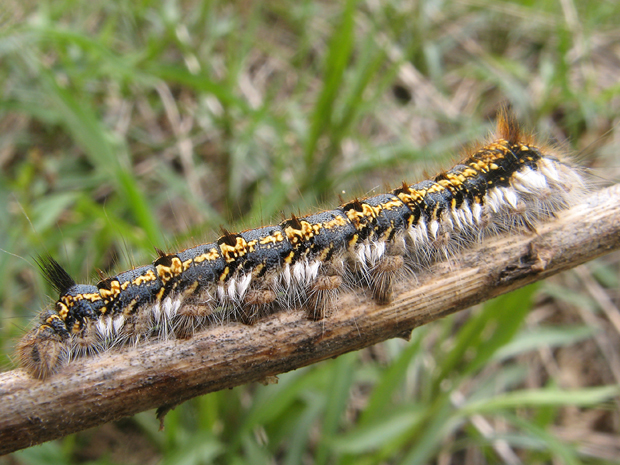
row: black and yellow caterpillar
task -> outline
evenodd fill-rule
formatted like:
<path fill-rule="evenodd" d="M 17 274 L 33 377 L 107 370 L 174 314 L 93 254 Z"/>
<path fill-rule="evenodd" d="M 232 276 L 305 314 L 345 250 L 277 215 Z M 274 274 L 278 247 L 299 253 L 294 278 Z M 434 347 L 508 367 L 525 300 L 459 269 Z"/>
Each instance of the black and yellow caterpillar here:
<path fill-rule="evenodd" d="M 302 217 L 295 216 L 276 225 L 235 233 L 225 232 L 216 242 L 204 244 L 175 253 L 158 252 L 159 256 L 153 263 L 102 280 L 96 285 L 77 284 L 52 257 L 38 261 L 44 274 L 61 295 L 55 306 L 41 313 L 39 325 L 23 337 L 16 348 L 21 365 L 35 377 L 46 378 L 72 359 L 148 338 L 188 337 L 211 322 L 235 319 L 247 322 L 277 309 L 305 308 L 310 319 L 326 318 L 331 303 L 343 288 L 368 288 L 379 304 L 391 301 L 393 282 L 405 273 L 418 273 L 434 262 L 448 258 L 461 248 L 468 247 L 489 235 L 533 228 L 539 223 L 572 205 L 584 189 L 584 180 L 579 169 L 556 149 L 534 143 L 531 137 L 523 136 L 512 116 L 501 115 L 499 120 L 496 139 L 471 151 L 461 163 L 431 179 L 412 185 L 404 184 L 391 192 L 348 202 L 333 210 Z"/>

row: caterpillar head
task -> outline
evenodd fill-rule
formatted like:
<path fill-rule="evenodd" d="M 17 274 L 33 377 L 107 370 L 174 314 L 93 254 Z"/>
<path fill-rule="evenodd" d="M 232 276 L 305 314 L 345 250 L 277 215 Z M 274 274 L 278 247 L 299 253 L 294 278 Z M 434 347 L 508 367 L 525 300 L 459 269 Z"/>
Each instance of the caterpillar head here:
<path fill-rule="evenodd" d="M 68 360 L 70 341 L 64 324 L 57 315 L 48 310 L 42 317 L 51 322 L 49 323 L 43 322 L 24 336 L 17 345 L 16 352 L 21 366 L 33 376 L 40 379 L 44 379 L 56 372 L 65 365 Z M 60 324 L 65 331 L 59 330 Z"/>
<path fill-rule="evenodd" d="M 37 262 L 47 280 L 59 291 L 60 296 L 53 309 L 49 309 L 41 314 L 39 325 L 24 336 L 18 344 L 16 350 L 20 365 L 32 375 L 38 378 L 43 379 L 58 371 L 68 360 L 72 342 L 72 333 L 78 333 L 84 326 L 84 322 L 93 317 L 102 305 L 102 300 L 96 287 L 88 285 L 78 285 L 58 263 L 50 257 L 39 257 Z"/>

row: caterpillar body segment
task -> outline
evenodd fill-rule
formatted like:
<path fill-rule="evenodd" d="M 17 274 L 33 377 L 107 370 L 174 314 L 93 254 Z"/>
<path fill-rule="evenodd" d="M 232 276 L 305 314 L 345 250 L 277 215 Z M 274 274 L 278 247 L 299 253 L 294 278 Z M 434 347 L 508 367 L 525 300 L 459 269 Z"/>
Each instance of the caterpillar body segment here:
<path fill-rule="evenodd" d="M 432 263 L 456 256 L 461 249 L 472 246 L 490 235 L 512 233 L 530 229 L 574 204 L 587 187 L 579 169 L 557 150 L 535 143 L 531 137 L 522 136 L 514 120 L 504 115 L 500 118 L 495 139 L 473 151 L 460 163 L 433 178 L 410 185 L 405 183 L 390 192 L 348 202 L 335 209 L 301 217 L 293 216 L 279 224 L 233 233 L 227 231 L 216 241 L 173 253 L 160 253 L 153 263 L 102 280 L 96 286 L 76 284 L 58 263 L 49 257 L 38 261 L 41 269 L 60 295 L 54 307 L 41 313 L 39 324 L 22 338 L 17 348 L 20 364 L 33 376 L 43 379 L 53 374 L 72 359 L 152 338 L 187 338 L 210 323 L 236 320 L 250 323 L 262 315 L 291 308 L 304 308 L 309 319 L 321 320 L 337 307 L 338 297 L 343 289 L 367 289 L 379 304 L 392 300 L 394 283 L 403 276 L 425 272 Z"/>

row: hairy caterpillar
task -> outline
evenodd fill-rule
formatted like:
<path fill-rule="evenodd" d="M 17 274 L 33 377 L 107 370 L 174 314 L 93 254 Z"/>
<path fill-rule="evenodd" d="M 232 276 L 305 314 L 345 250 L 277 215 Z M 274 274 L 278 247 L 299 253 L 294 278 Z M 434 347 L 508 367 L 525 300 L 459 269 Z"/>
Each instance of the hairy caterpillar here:
<path fill-rule="evenodd" d="M 96 285 L 77 284 L 57 262 L 50 258 L 40 259 L 39 266 L 61 296 L 54 307 L 41 313 L 39 325 L 24 336 L 16 348 L 21 365 L 35 377 L 44 378 L 57 371 L 70 360 L 148 338 L 188 337 L 211 322 L 233 319 L 249 322 L 274 310 L 295 307 L 305 307 L 309 318 L 318 320 L 326 317 L 332 302 L 343 288 L 368 288 L 378 303 L 390 302 L 394 281 L 405 272 L 416 273 L 489 235 L 534 228 L 540 222 L 571 206 L 585 187 L 580 170 L 554 148 L 535 144 L 531 137 L 523 136 L 512 116 L 500 115 L 495 139 L 473 151 L 459 164 L 433 178 L 411 185 L 404 184 L 391 192 L 348 202 L 333 210 L 302 217 L 293 216 L 279 224 L 235 233 L 226 232 L 214 243 L 203 244 L 177 253 L 158 252 L 159 256 L 153 263 L 102 280 Z"/>

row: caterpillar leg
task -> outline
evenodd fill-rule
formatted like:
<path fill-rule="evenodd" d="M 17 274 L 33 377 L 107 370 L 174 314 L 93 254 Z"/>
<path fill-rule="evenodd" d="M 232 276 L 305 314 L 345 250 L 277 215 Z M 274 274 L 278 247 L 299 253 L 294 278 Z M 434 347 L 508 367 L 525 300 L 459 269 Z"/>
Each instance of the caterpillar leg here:
<path fill-rule="evenodd" d="M 339 288 L 344 280 L 339 276 L 335 275 L 325 276 L 323 275 L 318 277 L 311 287 L 308 294 L 307 311 L 307 318 L 313 320 L 321 320 L 328 316 L 337 298 L 339 292 Z"/>
<path fill-rule="evenodd" d="M 262 315 L 268 312 L 271 307 L 271 305 L 276 299 L 276 293 L 269 289 L 251 289 L 245 294 L 240 316 L 241 321 L 247 324 L 252 324 Z"/>
<path fill-rule="evenodd" d="M 16 350 L 21 366 L 27 370 L 29 374 L 40 379 L 44 379 L 55 373 L 67 363 L 69 356 L 69 350 L 70 346 L 68 337 L 63 337 L 51 326 L 47 324 L 43 324 L 31 331 L 22 338 L 17 346 Z"/>
<path fill-rule="evenodd" d="M 192 337 L 195 333 L 208 324 L 222 323 L 225 320 L 223 308 L 217 306 L 215 301 L 209 297 L 205 298 L 197 298 L 186 299 L 175 316 L 173 326 L 173 333 L 176 338 L 185 339 Z"/>
<path fill-rule="evenodd" d="M 379 304 L 387 304 L 392 300 L 393 294 L 393 286 L 399 274 L 404 266 L 404 258 L 398 254 L 393 256 L 385 256 L 381 258 L 377 264 L 371 271 L 370 276 L 373 299 Z"/>

